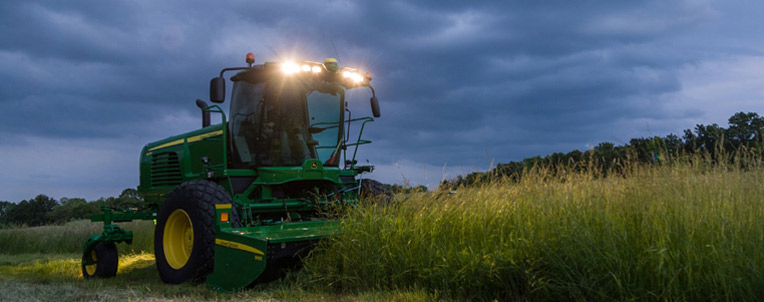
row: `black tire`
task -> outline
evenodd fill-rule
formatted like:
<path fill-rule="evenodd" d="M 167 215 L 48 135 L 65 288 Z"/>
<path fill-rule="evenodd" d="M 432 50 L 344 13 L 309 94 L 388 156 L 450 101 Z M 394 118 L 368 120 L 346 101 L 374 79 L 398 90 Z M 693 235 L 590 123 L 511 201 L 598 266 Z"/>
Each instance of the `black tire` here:
<path fill-rule="evenodd" d="M 93 248 L 91 252 L 97 262 L 93 265 L 87 266 L 83 263 L 81 266 L 84 279 L 98 278 L 110 278 L 116 276 L 118 268 L 118 252 L 114 242 L 103 243 L 105 242 L 98 242 Z M 83 256 L 83 261 L 85 260 L 85 256 Z"/>
<path fill-rule="evenodd" d="M 391 202 L 393 198 L 393 194 L 389 187 L 382 183 L 378 181 L 371 179 L 361 179 L 360 197 L 364 200 L 370 200 L 374 201 L 378 203 L 387 204 Z"/>
<path fill-rule="evenodd" d="M 173 284 L 178 284 L 188 281 L 203 282 L 206 276 L 213 271 L 214 261 L 214 244 L 215 204 L 232 204 L 232 199 L 226 190 L 218 184 L 204 180 L 193 180 L 179 185 L 168 195 L 158 213 L 154 237 L 154 250 L 157 268 L 161 279 L 166 283 Z M 191 226 L 185 229 L 192 232 L 193 236 L 191 240 L 186 240 L 186 235 L 180 235 L 177 231 L 174 238 L 165 237 L 165 230 L 171 214 L 180 213 L 170 222 L 173 223 L 168 232 L 172 233 L 176 226 L 177 217 L 183 217 L 181 212 L 185 213 L 185 219 L 190 220 Z M 170 251 L 169 261 L 165 249 L 165 242 L 172 250 L 174 242 L 189 242 L 186 246 L 190 246 L 191 250 L 185 262 L 181 261 L 186 257 L 172 257 L 173 250 Z M 239 218 L 235 207 L 232 207 L 232 214 L 230 218 L 233 227 L 239 227 Z M 179 248 L 175 247 L 176 256 Z"/>

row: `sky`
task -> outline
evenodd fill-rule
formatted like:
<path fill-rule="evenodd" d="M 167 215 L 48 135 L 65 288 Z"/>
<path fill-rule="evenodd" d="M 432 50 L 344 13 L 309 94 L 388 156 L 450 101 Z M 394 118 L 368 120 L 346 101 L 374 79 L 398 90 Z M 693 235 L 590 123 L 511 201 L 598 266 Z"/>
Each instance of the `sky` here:
<path fill-rule="evenodd" d="M 764 2 L 743 0 L 711 1 L 421 1 L 23 1 L 7 0 L 0 2 L 0 156 L 0 200 L 16 202 L 42 194 L 56 198 L 81 197 L 89 200 L 118 195 L 124 189 L 138 186 L 138 156 L 144 144 L 198 128 L 202 122 L 194 100 L 208 98 L 209 80 L 225 67 L 244 66 L 245 53 L 254 52 L 257 63 L 287 59 L 321 61 L 328 57 L 338 57 L 340 64 L 371 72 L 383 116 L 367 126 L 364 136 L 375 143 L 360 148 L 358 161 L 373 163 L 378 169 L 367 177 L 387 183 L 435 186 L 442 180 L 530 156 L 587 149 L 605 141 L 623 145 L 632 138 L 677 133 L 703 123 L 727 126 L 727 119 L 738 111 L 764 113 L 764 36 L 761 32 Z M 354 116 L 370 115 L 368 90 L 356 90 L 348 94 Z"/>

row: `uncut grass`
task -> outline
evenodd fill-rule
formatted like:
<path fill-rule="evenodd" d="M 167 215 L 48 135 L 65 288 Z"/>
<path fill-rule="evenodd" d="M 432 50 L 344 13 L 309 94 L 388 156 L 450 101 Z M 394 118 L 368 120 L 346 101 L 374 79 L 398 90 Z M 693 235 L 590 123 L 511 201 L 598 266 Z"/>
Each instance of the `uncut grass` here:
<path fill-rule="evenodd" d="M 535 169 L 518 183 L 501 181 L 476 188 L 460 188 L 456 194 L 430 193 L 407 197 L 393 207 L 358 207 L 344 222 L 344 233 L 321 247 L 306 263 L 304 274 L 315 284 L 341 290 L 384 289 L 419 289 L 465 299 L 533 300 L 764 300 L 764 256 L 760 249 L 764 243 L 764 169 L 757 163 L 750 165 L 712 165 L 708 159 L 696 158 L 668 165 L 629 165 L 623 175 L 601 179 L 596 173 L 559 171 L 553 179 L 549 170 Z"/>
<path fill-rule="evenodd" d="M 82 253 L 83 246 L 88 238 L 92 235 L 103 233 L 103 222 L 91 222 L 87 220 L 80 220 L 58 225 L 54 225 L 34 227 L 17 227 L 0 229 L 0 254 L 6 254 L 10 255 L 26 253 L 41 253 L 45 254 L 58 253 Z M 133 243 L 129 245 L 122 243 L 118 244 L 119 253 L 133 253 L 153 252 L 153 221 L 134 221 L 125 223 L 116 223 L 124 229 L 133 232 Z"/>

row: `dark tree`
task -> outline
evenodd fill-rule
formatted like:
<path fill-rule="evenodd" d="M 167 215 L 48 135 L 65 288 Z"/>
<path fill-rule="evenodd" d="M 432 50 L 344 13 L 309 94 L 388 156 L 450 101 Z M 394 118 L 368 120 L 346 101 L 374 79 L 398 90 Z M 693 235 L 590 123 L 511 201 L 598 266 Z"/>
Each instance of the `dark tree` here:
<path fill-rule="evenodd" d="M 696 125 L 695 132 L 697 136 L 697 148 L 701 150 L 705 151 L 715 156 L 717 149 L 722 147 L 724 136 L 725 129 L 714 123 L 714 124 L 706 126 L 701 124 Z"/>
<path fill-rule="evenodd" d="M 78 219 L 83 219 L 88 218 L 92 215 L 100 212 L 100 208 L 93 203 L 88 203 L 85 199 L 79 198 L 67 198 L 65 197 L 60 200 L 60 205 L 56 206 L 48 215 L 50 220 L 55 223 L 60 223 Z"/>
<path fill-rule="evenodd" d="M 16 205 L 16 204 L 6 201 L 0 201 L 0 225 L 9 223 L 7 215 Z"/>
<path fill-rule="evenodd" d="M 133 188 L 127 188 L 122 191 L 119 197 L 121 199 L 127 201 L 141 201 L 143 200 L 141 196 L 137 190 Z"/>
<path fill-rule="evenodd" d="M 732 148 L 737 148 L 741 146 L 749 147 L 760 140 L 762 132 L 764 129 L 764 118 L 755 113 L 751 112 L 747 113 L 739 112 L 729 118 L 729 127 L 726 132 L 727 139 L 732 143 Z"/>
<path fill-rule="evenodd" d="M 709 155 L 712 161 L 729 160 L 729 158 L 720 156 L 719 152 L 730 154 L 737 151 L 742 147 L 746 147 L 748 152 L 757 156 L 764 156 L 764 118 L 753 112 L 746 113 L 738 112 L 729 118 L 729 128 L 726 129 L 716 124 L 706 125 L 699 124 L 693 129 L 684 130 L 682 138 L 672 133 L 664 137 L 634 138 L 622 147 L 608 142 L 604 142 L 585 152 L 575 150 L 566 154 L 554 153 L 543 157 L 537 156 L 526 158 L 520 161 L 512 161 L 508 163 L 500 163 L 492 170 L 485 172 L 476 172 L 441 182 L 441 189 L 451 190 L 460 186 L 468 186 L 501 179 L 519 180 L 528 169 L 539 165 L 550 168 L 549 173 L 559 173 L 559 167 L 576 171 L 593 167 L 602 172 L 601 176 L 605 177 L 612 172 L 616 172 L 624 166 L 620 163 L 659 164 L 683 155 L 691 155 L 699 152 Z"/>
<path fill-rule="evenodd" d="M 48 215 L 58 203 L 56 200 L 45 195 L 41 194 L 30 200 L 29 201 L 25 200 L 12 208 L 10 210 L 7 214 L 8 223 L 21 224 L 25 224 L 29 226 L 37 226 L 51 223 L 52 221 Z"/>

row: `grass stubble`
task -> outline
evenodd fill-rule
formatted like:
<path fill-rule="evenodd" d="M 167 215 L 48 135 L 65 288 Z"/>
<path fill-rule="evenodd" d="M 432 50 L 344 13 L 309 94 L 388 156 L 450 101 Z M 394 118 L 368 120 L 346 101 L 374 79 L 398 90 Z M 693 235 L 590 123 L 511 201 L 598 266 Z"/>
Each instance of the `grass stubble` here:
<path fill-rule="evenodd" d="M 541 167 L 528 172 L 519 182 L 500 180 L 477 187 L 459 189 L 454 194 L 435 192 L 399 196 L 392 206 L 363 205 L 353 209 L 343 223 L 343 234 L 321 244 L 305 262 L 304 268 L 278 281 L 233 294 L 219 294 L 191 284 L 172 286 L 161 284 L 153 263 L 152 222 L 128 223 L 125 228 L 134 230 L 136 241 L 132 246 L 120 245 L 120 270 L 116 278 L 105 280 L 82 280 L 79 263 L 81 245 L 89 235 L 100 232 L 102 225 L 82 221 L 59 226 L 0 230 L 0 301 L 45 300 L 187 300 L 196 301 L 243 300 L 270 301 L 339 300 L 421 301 L 438 299 L 471 300 L 556 301 L 662 300 L 683 301 L 731 300 L 740 301 L 764 300 L 764 257 L 761 252 L 764 241 L 764 170 L 759 162 L 720 164 L 698 158 L 661 165 L 627 164 L 620 174 L 603 178 L 593 169 L 552 171 Z"/>

